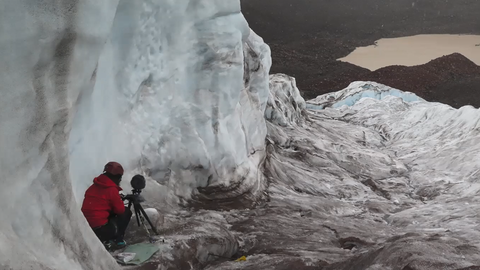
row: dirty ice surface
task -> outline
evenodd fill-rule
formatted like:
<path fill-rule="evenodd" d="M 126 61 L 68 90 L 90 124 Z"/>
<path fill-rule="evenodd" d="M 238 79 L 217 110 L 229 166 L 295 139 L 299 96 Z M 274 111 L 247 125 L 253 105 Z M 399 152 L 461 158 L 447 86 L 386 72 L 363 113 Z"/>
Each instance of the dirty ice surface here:
<path fill-rule="evenodd" d="M 244 195 L 203 202 L 203 209 L 195 206 L 165 215 L 159 224 L 168 242 L 161 245 L 165 251 L 156 255 L 151 265 L 159 264 L 170 269 L 192 266 L 196 269 L 309 269 L 342 270 L 360 269 L 371 270 L 397 270 L 480 269 L 480 234 L 478 225 L 480 206 L 478 179 L 480 175 L 480 111 L 469 106 L 454 109 L 446 105 L 415 99 L 410 103 L 400 96 L 388 95 L 379 99 L 367 97 L 345 106 L 315 110 L 305 109 L 306 103 L 297 99 L 295 82 L 293 78 L 280 74 L 270 77 L 271 103 L 286 116 L 282 121 L 268 122 L 267 153 L 262 168 L 265 178 L 265 196 L 256 200 L 253 208 Z M 359 94 L 372 90 L 365 86 L 373 83 L 357 82 L 357 90 L 350 86 L 350 91 Z M 351 96 L 339 95 L 338 99 L 332 101 L 339 103 Z M 232 261 L 246 255 L 247 261 Z M 385 90 L 387 86 L 372 84 Z M 228 187 L 229 191 L 239 187 Z"/>

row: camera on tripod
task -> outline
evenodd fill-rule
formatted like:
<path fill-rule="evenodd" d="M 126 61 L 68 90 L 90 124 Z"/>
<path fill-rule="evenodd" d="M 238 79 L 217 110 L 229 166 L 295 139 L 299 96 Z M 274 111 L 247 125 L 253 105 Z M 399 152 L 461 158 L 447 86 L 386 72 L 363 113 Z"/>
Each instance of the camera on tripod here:
<path fill-rule="evenodd" d="M 123 195 L 122 200 L 125 200 L 142 202 L 145 200 L 139 195 L 146 186 L 146 182 L 145 178 L 141 175 L 136 175 L 131 179 L 130 183 L 133 189 L 132 190 L 132 194 Z"/>
<path fill-rule="evenodd" d="M 144 220 L 146 219 L 151 227 L 153 232 L 158 235 L 158 233 L 156 229 L 151 222 L 140 203 L 141 202 L 145 201 L 143 197 L 140 194 L 146 186 L 146 182 L 145 178 L 141 175 L 136 175 L 131 179 L 130 183 L 132 187 L 132 194 L 128 194 L 124 196 L 122 196 L 122 200 L 128 200 L 128 209 L 133 205 L 136 218 L 139 227 L 141 222 L 145 228 L 148 234 L 149 232 L 145 225 Z"/>

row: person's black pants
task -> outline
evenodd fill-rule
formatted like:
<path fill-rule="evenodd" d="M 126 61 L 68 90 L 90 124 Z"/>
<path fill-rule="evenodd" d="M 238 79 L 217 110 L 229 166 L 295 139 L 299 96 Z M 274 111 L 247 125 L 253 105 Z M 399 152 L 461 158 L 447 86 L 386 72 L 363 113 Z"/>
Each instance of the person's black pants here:
<path fill-rule="evenodd" d="M 118 242 L 123 241 L 125 233 L 132 216 L 132 212 L 129 208 L 125 208 L 125 212 L 120 215 L 115 215 L 111 216 L 106 224 L 102 226 L 92 229 L 97 236 L 102 242 L 113 240 Z"/>

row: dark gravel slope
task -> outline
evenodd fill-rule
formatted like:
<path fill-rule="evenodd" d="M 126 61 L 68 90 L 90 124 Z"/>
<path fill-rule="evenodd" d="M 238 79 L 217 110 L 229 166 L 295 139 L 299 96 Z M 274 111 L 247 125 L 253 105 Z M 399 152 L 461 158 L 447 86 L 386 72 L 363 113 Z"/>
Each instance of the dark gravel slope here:
<path fill-rule="evenodd" d="M 381 75 L 351 64 L 335 61 L 351 52 L 355 47 L 370 45 L 377 39 L 422 34 L 480 34 L 480 0 L 450 0 L 446 1 L 432 0 L 364 0 L 360 1 L 344 0 L 242 0 L 242 10 L 252 29 L 262 36 L 271 47 L 273 60 L 272 73 L 285 73 L 295 77 L 306 98 L 312 98 L 320 94 L 338 90 L 347 86 L 352 81 Z M 456 95 L 448 96 L 455 91 L 470 96 L 478 95 L 480 77 L 476 74 L 467 76 L 459 75 L 441 83 L 430 81 L 422 83 L 429 86 L 427 91 L 420 87 L 418 94 L 426 99 L 440 101 L 455 106 L 469 104 L 479 107 L 480 101 L 469 98 L 453 100 Z M 387 71 L 382 81 L 395 81 L 403 78 L 387 78 Z M 422 78 L 424 80 L 435 79 L 435 76 Z M 401 90 L 418 91 L 410 88 Z"/>

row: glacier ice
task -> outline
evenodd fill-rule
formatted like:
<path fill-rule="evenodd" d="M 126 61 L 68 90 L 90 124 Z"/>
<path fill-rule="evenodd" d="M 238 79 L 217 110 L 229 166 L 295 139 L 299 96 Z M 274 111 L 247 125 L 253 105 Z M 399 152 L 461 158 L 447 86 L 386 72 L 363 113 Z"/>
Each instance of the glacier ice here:
<path fill-rule="evenodd" d="M 276 123 L 268 122 L 268 142 L 265 175 L 268 180 L 268 203 L 263 207 L 251 210 L 243 214 L 225 214 L 241 243 L 240 250 L 251 255 L 241 266 L 233 262 L 225 262 L 206 269 L 318 269 L 335 270 L 362 269 L 475 269 L 480 264 L 478 222 L 480 205 L 477 196 L 479 189 L 480 111 L 468 105 L 458 110 L 444 104 L 425 102 L 407 102 L 400 96 L 389 95 L 382 99 L 364 98 L 349 106 L 319 110 L 304 110 L 304 121 L 297 120 L 284 127 Z M 352 89 L 359 93 L 364 88 Z"/>
<path fill-rule="evenodd" d="M 0 221 L 1 247 L 0 263 L 15 269 L 37 268 L 56 269 L 113 269 L 115 264 L 94 237 L 77 208 L 85 190 L 107 160 L 120 161 L 129 171 L 140 170 L 163 185 L 151 184 L 164 194 L 157 199 L 171 201 L 177 198 L 189 198 L 191 191 L 203 186 L 225 185 L 239 181 L 246 190 L 255 189 L 261 174 L 257 169 L 264 155 L 265 121 L 263 116 L 268 97 L 268 74 L 271 62 L 269 48 L 251 31 L 240 11 L 240 2 L 235 0 L 197 1 L 126 1 L 21 1 L 1 2 L 2 94 L 0 114 L 2 153 L 0 167 L 10 188 L 2 191 L 3 215 L 11 218 Z M 21 260 L 14 254 L 21 254 Z"/>
<path fill-rule="evenodd" d="M 307 108 L 312 109 L 323 109 L 328 107 L 337 108 L 343 106 L 353 106 L 355 103 L 364 98 L 373 98 L 381 100 L 388 96 L 392 96 L 401 97 L 406 102 L 420 102 L 425 100 L 410 92 L 407 92 L 374 82 L 369 82 L 357 81 L 351 83 L 348 87 L 339 91 L 318 96 L 317 98 L 307 101 Z"/>
<path fill-rule="evenodd" d="M 190 193 L 198 187 L 237 181 L 232 170 L 238 170 L 250 173 L 247 179 L 256 177 L 257 164 L 248 156 L 262 154 L 266 131 L 262 114 L 268 97 L 268 73 L 271 59 L 269 49 L 263 42 L 254 39 L 240 11 L 239 1 L 234 1 L 120 1 L 109 39 L 98 63 L 95 86 L 91 95 L 86 95 L 80 101 L 70 140 L 71 174 L 79 199 L 98 170 L 93 169 L 109 160 L 116 159 L 128 168 L 140 168 L 158 182 L 169 183 L 177 196 L 188 199 Z M 256 56 L 259 61 L 248 63 L 245 67 L 253 70 L 247 85 L 244 84 L 244 54 L 248 54 L 251 46 L 260 47 Z"/>
<path fill-rule="evenodd" d="M 79 210 L 74 198 L 69 174 L 68 139 L 78 96 L 88 91 L 98 58 L 101 53 L 115 15 L 116 1 L 33 1 L 24 0 L 20 1 L 1 1 L 0 6 L 0 48 L 2 52 L 0 56 L 1 91 L 0 106 L 0 143 L 1 147 L 0 166 L 4 187 L 1 192 L 0 201 L 2 205 L 0 227 L 0 269 L 66 269 L 108 269 L 115 264 L 113 259 L 105 259 L 103 248 L 95 239 Z"/>
<path fill-rule="evenodd" d="M 247 26 L 237 0 L 52 1 L 3 1 L 0 5 L 1 92 L 0 107 L 0 168 L 4 180 L 0 200 L 2 204 L 0 227 L 0 269 L 116 269 L 117 265 L 96 239 L 78 209 L 85 190 L 107 161 L 116 160 L 124 164 L 128 172 L 124 180 L 137 173 L 145 174 L 149 182 L 145 192 L 150 214 L 166 239 L 151 262 L 165 269 L 301 269 L 318 268 L 346 270 L 362 261 L 365 269 L 461 269 L 480 264 L 478 223 L 480 203 L 476 196 L 479 191 L 480 111 L 469 106 L 457 110 L 443 104 L 426 102 L 415 95 L 372 82 L 354 82 L 346 89 L 305 102 L 300 95 L 294 78 L 284 74 L 268 75 L 271 62 L 269 47 Z M 128 242 L 145 241 L 145 234 L 132 220 Z M 241 263 L 224 260 L 219 256 L 235 258 L 247 254 L 247 261 Z M 121 184 L 128 193 L 128 180 Z"/>
<path fill-rule="evenodd" d="M 301 97 L 300 92 L 296 86 L 296 82 L 294 78 L 285 74 L 275 74 L 270 76 L 270 86 L 269 84 L 270 94 L 265 112 L 265 119 L 273 123 L 284 127 L 289 125 L 302 119 L 301 114 L 306 107 L 305 100 Z"/>

